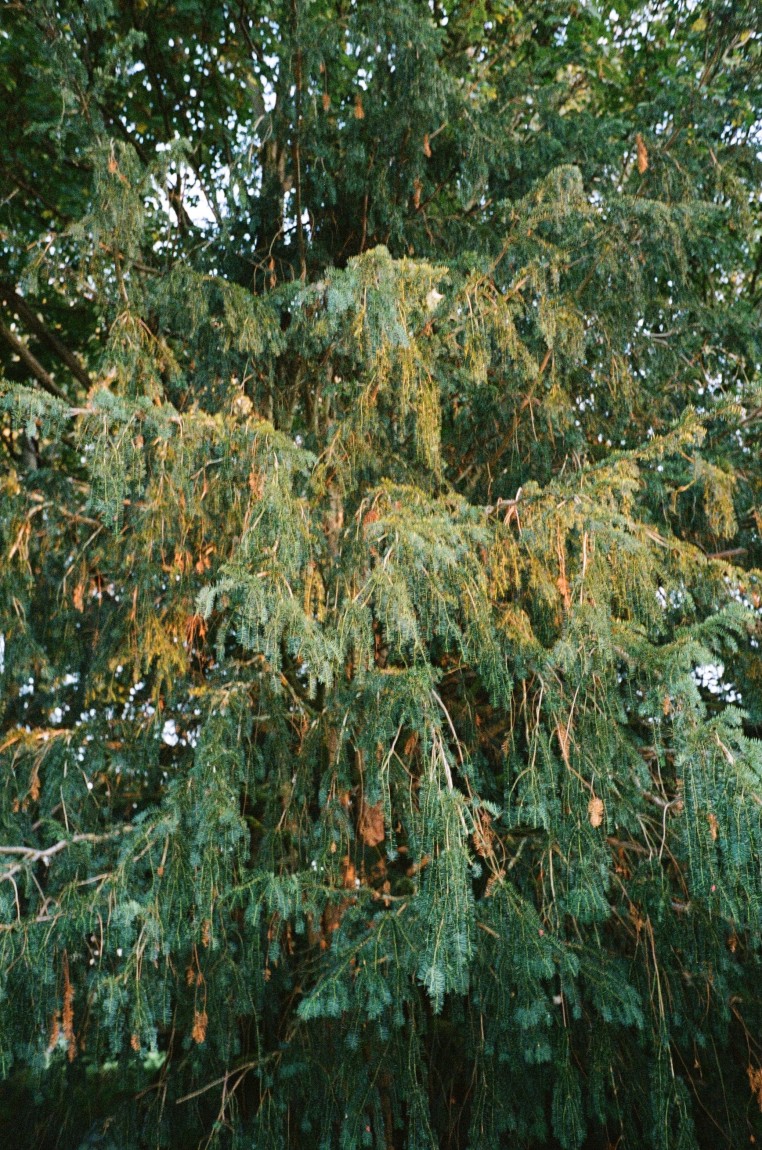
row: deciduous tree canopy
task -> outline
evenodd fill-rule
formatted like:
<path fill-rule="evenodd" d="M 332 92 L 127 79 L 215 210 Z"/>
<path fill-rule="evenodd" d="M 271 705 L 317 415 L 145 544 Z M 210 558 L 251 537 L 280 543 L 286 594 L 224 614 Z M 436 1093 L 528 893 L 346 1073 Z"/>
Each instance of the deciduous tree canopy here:
<path fill-rule="evenodd" d="M 20 1147 L 138 1150 L 203 1146 L 227 1150 L 740 1148 L 762 1137 L 762 661 L 762 339 L 762 10 L 751 0 L 616 0 L 614 9 L 577 0 L 24 0 L 0 12 L 0 492 L 0 1125 Z"/>

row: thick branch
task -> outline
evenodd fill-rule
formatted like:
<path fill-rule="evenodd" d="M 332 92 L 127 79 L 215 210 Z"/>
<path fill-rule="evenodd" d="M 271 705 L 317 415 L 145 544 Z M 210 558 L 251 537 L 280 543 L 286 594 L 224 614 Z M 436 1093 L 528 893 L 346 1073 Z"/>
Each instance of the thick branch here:
<path fill-rule="evenodd" d="M 24 344 L 0 321 L 0 335 L 18 356 L 40 385 L 50 394 L 64 400 L 65 395 L 49 374 Z"/>
<path fill-rule="evenodd" d="M 80 360 L 62 341 L 59 337 L 42 322 L 25 299 L 16 292 L 10 284 L 0 283 L 0 293 L 28 328 L 48 345 L 50 349 L 66 366 L 77 380 L 89 389 L 93 382 Z"/>
<path fill-rule="evenodd" d="M 306 263 L 305 242 L 302 218 L 301 155 L 301 131 L 302 109 L 303 63 L 301 47 L 297 46 L 294 67 L 295 91 L 295 117 L 294 136 L 292 145 L 294 170 L 297 241 L 300 264 L 300 277 L 304 283 L 307 276 Z M 293 0 L 292 6 L 295 36 L 299 37 L 297 0 Z"/>

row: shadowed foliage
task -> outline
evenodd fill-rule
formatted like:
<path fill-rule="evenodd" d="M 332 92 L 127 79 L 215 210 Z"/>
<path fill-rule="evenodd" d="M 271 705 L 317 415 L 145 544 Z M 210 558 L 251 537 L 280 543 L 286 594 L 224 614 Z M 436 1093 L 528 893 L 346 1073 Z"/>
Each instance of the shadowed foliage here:
<path fill-rule="evenodd" d="M 0 570 L 0 1131 L 40 1150 L 340 1150 L 545 1150 L 716 1150 L 762 1139 L 762 661 L 762 316 L 762 14 L 748 0 L 651 0 L 648 4 L 491 0 L 25 0 L 0 11 Z"/>

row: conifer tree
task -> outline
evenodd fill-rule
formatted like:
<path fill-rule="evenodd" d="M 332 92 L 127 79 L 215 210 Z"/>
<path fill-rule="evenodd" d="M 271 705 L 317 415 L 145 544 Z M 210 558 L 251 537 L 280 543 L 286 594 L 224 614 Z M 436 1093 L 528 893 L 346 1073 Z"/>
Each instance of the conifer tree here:
<path fill-rule="evenodd" d="M 762 454 L 762 13 L 752 0 L 616 0 L 613 8 L 574 0 L 24 0 L 0 11 L 0 443 L 0 1131 L 18 1147 L 124 1150 L 205 1146 L 226 1150 L 738 1148 L 762 1139 Z"/>

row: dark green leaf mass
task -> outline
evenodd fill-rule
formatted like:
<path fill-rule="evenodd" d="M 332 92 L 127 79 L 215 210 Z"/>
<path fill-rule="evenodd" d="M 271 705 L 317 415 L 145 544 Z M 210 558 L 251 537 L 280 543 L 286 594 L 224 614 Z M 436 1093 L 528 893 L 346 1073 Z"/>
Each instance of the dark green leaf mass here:
<path fill-rule="evenodd" d="M 321 0 L 5 0 L 0 22 L 0 1144 L 37 1150 L 737 1150 L 762 1139 L 762 9 L 751 0 Z"/>

